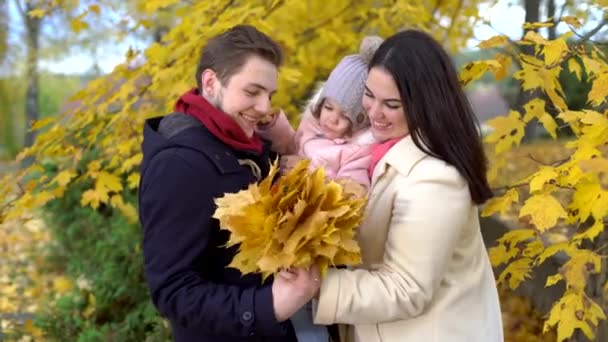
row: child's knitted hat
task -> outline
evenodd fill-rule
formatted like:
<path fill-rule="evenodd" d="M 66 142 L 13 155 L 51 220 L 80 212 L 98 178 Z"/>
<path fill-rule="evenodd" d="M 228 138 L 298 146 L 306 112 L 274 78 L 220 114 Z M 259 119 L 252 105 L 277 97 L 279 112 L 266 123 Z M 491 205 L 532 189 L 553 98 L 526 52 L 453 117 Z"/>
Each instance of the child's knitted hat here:
<path fill-rule="evenodd" d="M 383 39 L 377 36 L 367 36 L 362 40 L 359 50 L 359 54 L 346 56 L 340 62 L 333 70 L 324 85 L 318 101 L 316 105 L 318 106 L 324 99 L 328 97 L 337 102 L 347 113 L 352 125 L 352 130 L 353 133 L 370 124 L 366 114 L 363 113 L 362 100 L 365 84 L 368 74 L 368 65 L 372 58 L 375 52 L 383 41 Z"/>

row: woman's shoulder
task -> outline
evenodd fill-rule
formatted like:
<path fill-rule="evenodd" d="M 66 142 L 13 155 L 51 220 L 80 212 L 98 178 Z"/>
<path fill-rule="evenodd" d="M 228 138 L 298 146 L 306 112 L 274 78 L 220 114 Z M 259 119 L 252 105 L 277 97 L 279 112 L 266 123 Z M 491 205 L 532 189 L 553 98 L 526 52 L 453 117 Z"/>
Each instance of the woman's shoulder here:
<path fill-rule="evenodd" d="M 467 183 L 465 179 L 454 166 L 436 157 L 427 154 L 412 166 L 408 175 L 402 175 L 403 179 L 407 178 L 408 182 L 415 181 L 440 183 L 453 186 L 460 188 L 464 188 L 467 187 Z"/>

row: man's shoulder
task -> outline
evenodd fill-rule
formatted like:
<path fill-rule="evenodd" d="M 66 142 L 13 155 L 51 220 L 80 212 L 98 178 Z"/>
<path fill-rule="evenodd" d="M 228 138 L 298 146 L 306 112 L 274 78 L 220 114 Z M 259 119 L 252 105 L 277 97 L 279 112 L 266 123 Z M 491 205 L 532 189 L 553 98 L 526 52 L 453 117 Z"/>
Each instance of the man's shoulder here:
<path fill-rule="evenodd" d="M 158 132 L 165 138 L 169 139 L 175 136 L 181 132 L 190 128 L 202 126 L 201 122 L 197 119 L 191 116 L 184 113 L 174 112 L 163 117 L 160 121 L 158 128 Z"/>

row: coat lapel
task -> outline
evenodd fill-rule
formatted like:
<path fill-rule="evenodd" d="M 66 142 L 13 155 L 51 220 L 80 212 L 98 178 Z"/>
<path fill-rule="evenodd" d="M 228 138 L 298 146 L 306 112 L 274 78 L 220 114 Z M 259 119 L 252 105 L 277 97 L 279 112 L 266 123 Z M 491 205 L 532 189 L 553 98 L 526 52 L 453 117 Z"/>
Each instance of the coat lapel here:
<path fill-rule="evenodd" d="M 405 137 L 391 148 L 381 159 L 376 166 L 372 175 L 372 188 L 376 183 L 387 171 L 389 165 L 397 170 L 396 171 L 405 176 L 409 175 L 411 170 L 414 165 L 427 156 L 427 154 L 419 149 L 415 144 L 410 134 Z"/>

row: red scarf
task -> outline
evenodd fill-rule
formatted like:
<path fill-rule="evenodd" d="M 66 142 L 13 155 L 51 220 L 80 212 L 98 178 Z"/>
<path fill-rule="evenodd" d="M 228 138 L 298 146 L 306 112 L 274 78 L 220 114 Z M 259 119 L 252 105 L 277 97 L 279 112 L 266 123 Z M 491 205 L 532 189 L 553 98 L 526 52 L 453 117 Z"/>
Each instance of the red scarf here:
<path fill-rule="evenodd" d="M 372 149 L 370 165 L 368 171 L 370 178 L 372 177 L 374 169 L 378 163 L 387 152 L 397 143 L 403 139 L 403 137 L 399 137 L 401 138 L 396 138 L 380 143 L 373 144 L 371 148 Z"/>
<path fill-rule="evenodd" d="M 261 155 L 263 145 L 261 140 L 255 133 L 250 139 L 246 134 L 238 123 L 230 116 L 217 108 L 207 101 L 204 97 L 200 95 L 198 89 L 194 88 L 181 96 L 175 104 L 175 111 L 187 114 L 196 118 L 216 137 L 226 144 L 237 150 L 243 150 L 252 151 Z"/>

